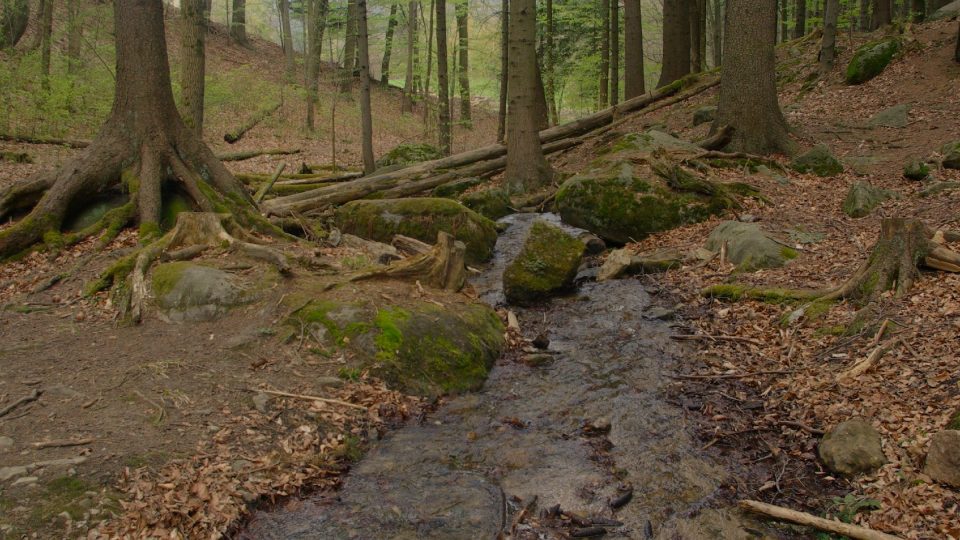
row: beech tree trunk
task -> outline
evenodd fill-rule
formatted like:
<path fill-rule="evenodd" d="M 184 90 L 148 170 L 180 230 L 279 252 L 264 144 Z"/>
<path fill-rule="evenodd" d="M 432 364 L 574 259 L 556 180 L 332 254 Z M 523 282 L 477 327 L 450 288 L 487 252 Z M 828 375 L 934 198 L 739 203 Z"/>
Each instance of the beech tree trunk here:
<path fill-rule="evenodd" d="M 283 46 L 283 50 L 285 58 L 285 71 L 287 76 L 292 78 L 295 68 L 295 61 L 293 43 L 289 11 L 289 0 L 279 0 L 279 5 L 281 26 Z"/>
<path fill-rule="evenodd" d="M 598 108 L 602 109 L 608 105 L 609 99 L 610 46 L 610 0 L 600 0 L 601 23 L 600 48 L 599 83 L 598 100 Z"/>
<path fill-rule="evenodd" d="M 788 127 L 778 104 L 773 35 L 775 31 L 776 5 L 771 2 L 757 2 L 753 0 L 728 0 L 723 73 L 717 117 L 713 125 L 714 132 L 728 125 L 733 128 L 732 138 L 728 146 L 731 150 L 760 154 L 785 151 L 789 149 Z"/>
<path fill-rule="evenodd" d="M 450 99 L 449 90 L 449 79 L 446 20 L 446 0 L 437 0 L 436 5 L 437 64 L 439 115 L 438 113 L 439 133 L 439 146 L 443 155 L 450 155 L 452 148 Z"/>
<path fill-rule="evenodd" d="M 203 134 L 205 78 L 205 54 L 206 18 L 204 14 L 205 7 L 204 0 L 181 0 L 182 31 L 181 36 L 181 85 L 184 121 L 199 137 Z"/>
<path fill-rule="evenodd" d="M 501 5 L 501 42 L 500 61 L 501 67 L 500 72 L 498 120 L 497 143 L 503 143 L 505 139 L 508 99 L 508 85 L 509 63 L 508 59 L 509 43 L 509 17 L 510 9 L 509 0 L 502 0 Z"/>
<path fill-rule="evenodd" d="M 689 0 L 664 0 L 663 7 L 663 62 L 660 79 L 657 86 L 659 88 L 667 85 L 689 74 L 691 63 L 691 45 L 689 15 Z"/>
<path fill-rule="evenodd" d="M 795 5 L 795 16 L 794 37 L 795 39 L 800 38 L 806 35 L 806 19 L 807 9 L 806 4 L 807 0 L 796 0 Z"/>
<path fill-rule="evenodd" d="M 24 182 L 13 185 L 0 192 L 0 218 L 20 209 L 33 207 L 26 216 L 0 233 L 0 257 L 17 253 L 42 240 L 54 248 L 104 231 L 108 241 L 130 220 L 139 218 L 142 243 L 159 235 L 162 186 L 169 170 L 200 211 L 212 211 L 216 206 L 236 209 L 238 219 L 249 225 L 255 214 L 249 195 L 197 135 L 185 125 L 177 111 L 172 93 L 164 32 L 163 7 L 161 0 L 114 0 L 114 19 L 116 42 L 116 83 L 112 110 L 96 138 L 72 161 L 56 172 L 41 174 Z M 129 193 L 130 203 L 108 213 L 101 221 L 85 230 L 66 235 L 59 231 L 69 207 L 121 186 Z"/>
<path fill-rule="evenodd" d="M 4 0 L 1 5 L 3 9 L 0 13 L 0 49 L 2 49 L 15 46 L 22 37 L 25 32 L 29 22 L 29 5 L 28 0 Z"/>
<path fill-rule="evenodd" d="M 460 121 L 466 125 L 470 125 L 471 119 L 471 100 L 469 70 L 469 11 L 468 0 L 459 0 L 455 5 L 458 36 L 458 65 L 460 97 Z"/>
<path fill-rule="evenodd" d="M 510 7 L 509 54 L 509 77 L 508 90 L 510 114 L 508 118 L 506 178 L 509 190 L 514 193 L 524 193 L 535 190 L 549 183 L 552 178 L 552 171 L 544 156 L 539 135 L 535 97 L 532 91 L 536 84 L 537 72 L 536 45 L 536 0 L 512 0 Z"/>
<path fill-rule="evenodd" d="M 833 69 L 836 55 L 836 32 L 840 9 L 839 0 L 826 0 L 823 35 L 820 56 L 820 69 L 821 73 L 827 73 Z"/>
<path fill-rule="evenodd" d="M 323 39 L 329 7 L 329 0 L 307 0 L 307 29 L 308 33 L 305 56 L 306 63 L 305 74 L 307 91 L 305 124 L 307 129 L 312 132 L 315 128 L 315 108 L 318 97 L 319 71 L 322 55 L 322 47 Z"/>
<path fill-rule="evenodd" d="M 361 96 L 360 102 L 362 135 L 362 152 L 365 175 L 372 173 L 376 167 L 372 139 L 373 135 L 371 101 L 371 80 L 369 66 L 369 44 L 367 14 L 367 0 L 357 0 L 358 55 L 360 66 Z"/>
<path fill-rule="evenodd" d="M 54 0 L 43 0 L 41 10 L 40 26 L 41 44 L 41 82 L 44 90 L 50 90 L 49 82 L 51 59 L 51 50 L 53 23 Z"/>
<path fill-rule="evenodd" d="M 418 38 L 417 26 L 418 6 L 418 2 L 413 0 L 408 3 L 407 20 L 407 61 L 402 102 L 402 112 L 407 113 L 413 113 L 413 96 L 415 92 L 414 83 L 414 74 L 417 38 Z"/>
<path fill-rule="evenodd" d="M 385 37 L 385 46 L 381 64 L 381 77 L 380 81 L 382 86 L 389 86 L 390 72 L 390 67 L 393 45 L 395 30 L 397 23 L 397 17 L 398 1 L 391 2 L 390 12 L 388 20 L 388 24 Z"/>
<path fill-rule="evenodd" d="M 619 65 L 620 49 L 620 35 L 619 30 L 620 26 L 619 15 L 619 0 L 610 0 L 610 90 L 609 95 L 610 99 L 609 104 L 611 106 L 616 105 L 619 101 L 619 89 L 620 69 Z"/>
<path fill-rule="evenodd" d="M 624 32 L 625 36 L 624 55 L 625 99 L 629 99 L 645 93 L 645 79 L 642 20 L 641 0 L 624 0 Z"/>
<path fill-rule="evenodd" d="M 230 24 L 230 36 L 238 43 L 244 45 L 248 43 L 246 32 L 246 0 L 232 0 L 232 5 L 233 9 Z"/>

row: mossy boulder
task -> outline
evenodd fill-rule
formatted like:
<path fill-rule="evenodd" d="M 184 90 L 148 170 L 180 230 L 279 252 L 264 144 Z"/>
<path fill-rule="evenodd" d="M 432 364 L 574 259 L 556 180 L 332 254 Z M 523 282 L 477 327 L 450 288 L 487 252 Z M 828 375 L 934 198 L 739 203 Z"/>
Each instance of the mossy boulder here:
<path fill-rule="evenodd" d="M 98 222 L 110 211 L 121 207 L 129 202 L 129 195 L 119 192 L 112 192 L 99 197 L 94 198 L 78 210 L 70 210 L 64 222 L 63 230 L 73 232 L 80 231 Z"/>
<path fill-rule="evenodd" d="M 900 40 L 894 37 L 890 37 L 868 43 L 857 49 L 847 68 L 845 77 L 848 84 L 862 84 L 881 74 L 901 48 Z"/>
<path fill-rule="evenodd" d="M 941 153 L 944 157 L 942 163 L 943 167 L 949 169 L 960 169 L 960 141 L 955 141 L 944 145 L 941 149 Z"/>
<path fill-rule="evenodd" d="M 164 317 L 175 322 L 211 320 L 222 316 L 231 308 L 247 301 L 247 295 L 230 274 L 216 268 L 187 262 L 171 262 L 158 265 L 152 270 L 151 283 L 153 296 Z"/>
<path fill-rule="evenodd" d="M 463 205 L 492 220 L 496 220 L 512 213 L 511 207 L 512 203 L 508 194 L 505 190 L 494 188 L 474 192 L 461 196 L 460 201 Z"/>
<path fill-rule="evenodd" d="M 751 271 L 763 268 L 774 268 L 783 266 L 788 261 L 798 256 L 796 251 L 773 240 L 755 223 L 746 223 L 735 221 L 725 221 L 716 227 L 710 234 L 706 243 L 706 248 L 714 252 L 719 251 L 725 242 L 727 246 L 727 258 L 736 265 L 739 271 Z"/>
<path fill-rule="evenodd" d="M 930 168 L 925 161 L 918 159 L 911 159 L 904 167 L 903 176 L 908 179 L 920 181 L 926 179 L 930 174 Z"/>
<path fill-rule="evenodd" d="M 504 293 L 509 303 L 522 305 L 530 304 L 543 299 L 555 293 L 571 288 L 585 249 L 584 242 L 567 234 L 559 228 L 542 221 L 537 221 L 533 225 L 519 254 L 506 269 L 503 276 Z"/>
<path fill-rule="evenodd" d="M 483 178 L 471 177 L 458 180 L 445 184 L 439 186 L 433 189 L 432 196 L 446 198 L 454 198 L 467 191 L 467 190 L 484 182 Z"/>
<path fill-rule="evenodd" d="M 416 163 L 438 159 L 444 156 L 439 148 L 426 143 L 411 143 L 398 145 L 380 158 L 376 163 L 377 169 L 381 168 L 399 166 L 404 166 Z"/>
<path fill-rule="evenodd" d="M 843 172 L 843 165 L 831 152 L 827 146 L 822 144 L 814 147 L 808 151 L 795 158 L 791 164 L 791 168 L 801 173 L 813 173 L 821 177 L 827 177 L 834 176 Z"/>
<path fill-rule="evenodd" d="M 700 108 L 699 108 L 694 112 L 693 119 L 693 126 L 697 126 L 701 124 L 712 122 L 714 121 L 718 108 L 715 106 L 705 106 Z"/>
<path fill-rule="evenodd" d="M 709 194 L 707 189 L 675 190 L 661 177 L 645 169 L 639 173 L 633 162 L 624 159 L 602 162 L 598 167 L 570 178 L 559 189 L 556 196 L 556 207 L 564 222 L 589 231 L 614 244 L 624 244 L 642 239 L 653 233 L 672 229 L 678 226 L 702 221 L 730 207 L 730 198 L 720 193 Z"/>
<path fill-rule="evenodd" d="M 496 225 L 490 220 L 453 200 L 441 198 L 412 198 L 406 199 L 358 200 L 346 204 L 337 209 L 334 220 L 342 232 L 389 244 L 397 233 L 432 244 L 436 241 L 438 232 L 445 231 L 467 246 L 466 261 L 473 264 L 485 262 L 491 258 L 497 237 Z"/>
<path fill-rule="evenodd" d="M 290 315 L 289 322 L 296 332 L 305 328 L 309 334 L 323 343 L 325 347 L 346 347 L 353 351 L 358 369 L 367 369 L 399 391 L 431 397 L 480 389 L 491 367 L 504 349 L 503 325 L 494 311 L 484 304 L 468 304 L 448 303 L 441 307 L 431 303 L 419 302 L 410 305 L 377 307 L 362 303 L 343 303 L 325 300 L 313 300 Z"/>
<path fill-rule="evenodd" d="M 883 202 L 894 197 L 894 193 L 874 186 L 865 182 L 856 182 L 850 188 L 842 204 L 842 209 L 845 214 L 854 218 L 859 218 L 867 216 L 878 206 Z"/>
<path fill-rule="evenodd" d="M 830 471 L 849 476 L 853 476 L 857 474 L 874 472 L 887 462 L 882 450 L 881 437 L 871 423 L 861 418 L 854 418 L 840 424 L 825 434 L 818 448 L 819 455 L 824 464 Z"/>

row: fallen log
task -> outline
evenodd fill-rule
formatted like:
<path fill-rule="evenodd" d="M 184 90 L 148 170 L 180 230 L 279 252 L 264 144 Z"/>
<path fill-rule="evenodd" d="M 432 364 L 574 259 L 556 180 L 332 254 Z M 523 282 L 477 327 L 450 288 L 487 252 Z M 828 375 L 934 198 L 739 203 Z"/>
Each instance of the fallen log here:
<path fill-rule="evenodd" d="M 468 166 L 479 162 L 495 160 L 506 155 L 506 146 L 499 144 L 489 146 L 431 161 L 425 162 L 398 170 L 361 178 L 340 186 L 331 186 L 294 195 L 276 198 L 264 203 L 264 211 L 269 215 L 282 215 L 292 212 L 300 212 L 340 204 L 378 192 L 393 188 L 403 181 L 411 182 L 438 176 L 438 172 Z M 572 122 L 540 131 L 541 144 L 546 144 L 576 137 L 611 123 L 621 116 L 641 110 L 650 105 L 675 94 L 691 81 L 683 80 L 626 101 L 617 105 Z M 449 181 L 456 177 L 449 177 Z"/>
<path fill-rule="evenodd" d="M 90 141 L 47 137 L 38 137 L 19 135 L 0 134 L 0 141 L 12 142 L 30 144 L 43 144 L 64 146 L 77 149 L 84 148 L 90 145 Z"/>
<path fill-rule="evenodd" d="M 280 163 L 277 167 L 271 178 L 258 189 L 254 197 L 254 202 L 259 205 L 263 200 L 266 195 L 274 185 L 282 173 L 286 165 L 285 163 Z"/>
<path fill-rule="evenodd" d="M 271 106 L 263 109 L 262 109 L 249 118 L 247 122 L 235 130 L 224 135 L 224 141 L 230 144 L 232 144 L 238 141 L 249 131 L 255 127 L 263 120 L 280 108 L 281 104 L 279 102 Z"/>
<path fill-rule="evenodd" d="M 222 161 L 241 161 L 264 155 L 288 155 L 301 153 L 303 151 L 299 148 L 285 149 L 278 148 L 276 149 L 270 149 L 246 151 L 221 154 L 216 157 Z"/>
<path fill-rule="evenodd" d="M 782 521 L 787 521 L 815 528 L 824 531 L 845 536 L 855 540 L 899 540 L 899 537 L 859 526 L 817 517 L 810 514 L 752 500 L 743 500 L 738 503 L 742 509 Z"/>

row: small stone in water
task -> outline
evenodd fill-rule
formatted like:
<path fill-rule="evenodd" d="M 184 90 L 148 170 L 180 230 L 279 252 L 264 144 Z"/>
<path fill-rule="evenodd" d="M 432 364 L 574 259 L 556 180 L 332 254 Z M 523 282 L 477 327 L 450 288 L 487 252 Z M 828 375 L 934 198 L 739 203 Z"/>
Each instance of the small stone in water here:
<path fill-rule="evenodd" d="M 546 334 L 547 333 L 540 333 L 531 343 L 537 348 L 543 350 L 547 349 L 549 347 L 550 341 Z"/>

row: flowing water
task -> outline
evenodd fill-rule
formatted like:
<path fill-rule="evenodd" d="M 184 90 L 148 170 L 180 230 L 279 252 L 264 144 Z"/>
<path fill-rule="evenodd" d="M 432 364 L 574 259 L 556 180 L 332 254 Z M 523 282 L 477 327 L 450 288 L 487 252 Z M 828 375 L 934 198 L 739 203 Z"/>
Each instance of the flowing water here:
<path fill-rule="evenodd" d="M 552 360 L 535 367 L 504 359 L 493 369 L 483 391 L 452 398 L 421 424 L 404 427 L 378 442 L 346 478 L 342 490 L 333 496 L 320 496 L 256 515 L 242 536 L 247 538 L 372 539 L 399 538 L 473 539 L 492 538 L 512 519 L 516 500 L 528 501 L 536 495 L 539 509 L 556 505 L 581 515 L 612 518 L 623 524 L 608 530 L 607 538 L 647 538 L 651 531 L 674 538 L 738 538 L 751 536 L 725 515 L 706 526 L 683 524 L 678 536 L 676 524 L 681 516 L 695 515 L 729 475 L 724 469 L 703 456 L 685 421 L 683 410 L 664 401 L 668 374 L 683 360 L 684 348 L 670 340 L 668 324 L 642 317 L 651 300 L 637 279 L 583 283 L 575 295 L 554 300 L 543 310 L 516 310 L 522 326 L 546 329 Z M 520 215 L 506 217 L 509 227 L 499 240 L 495 261 L 473 283 L 483 298 L 490 303 L 502 303 L 501 278 L 503 269 L 518 252 L 534 218 L 557 221 L 555 216 Z M 615 511 L 608 503 L 626 491 L 632 485 L 633 500 Z"/>

